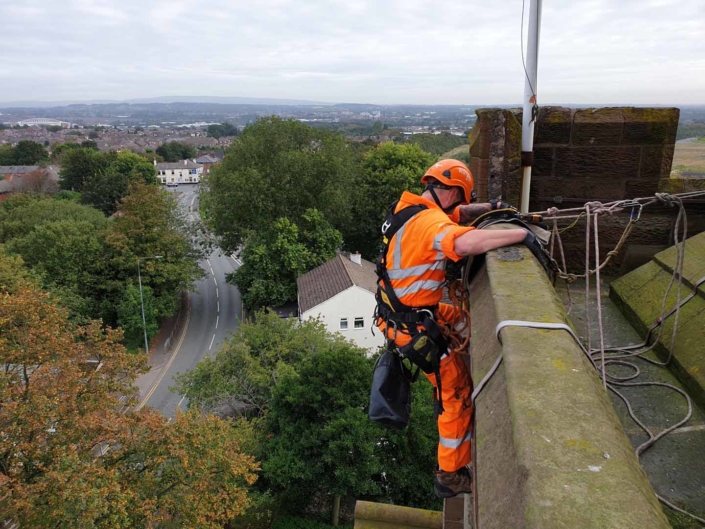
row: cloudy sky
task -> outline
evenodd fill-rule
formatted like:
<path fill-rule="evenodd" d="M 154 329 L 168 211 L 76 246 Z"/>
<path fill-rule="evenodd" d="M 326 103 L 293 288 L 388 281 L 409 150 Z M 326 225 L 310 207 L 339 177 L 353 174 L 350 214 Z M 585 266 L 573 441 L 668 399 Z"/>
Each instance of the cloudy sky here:
<path fill-rule="evenodd" d="M 166 0 L 0 0 L 0 102 L 22 101 L 121 99 L 176 95 L 264 97 L 341 102 L 440 104 L 519 104 L 524 89 L 520 46 L 521 0 L 326 0 Z M 705 0 L 544 0 L 542 21 L 538 89 L 540 103 L 705 104 Z"/>

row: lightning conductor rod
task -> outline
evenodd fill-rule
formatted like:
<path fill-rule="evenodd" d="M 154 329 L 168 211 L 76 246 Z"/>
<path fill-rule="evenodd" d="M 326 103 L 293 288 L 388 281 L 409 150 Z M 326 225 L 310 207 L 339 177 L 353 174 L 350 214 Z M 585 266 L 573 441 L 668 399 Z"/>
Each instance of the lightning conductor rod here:
<path fill-rule="evenodd" d="M 524 91 L 521 153 L 522 173 L 522 185 L 520 211 L 526 213 L 529 209 L 529 203 L 531 183 L 531 174 L 533 159 L 534 127 L 537 115 L 537 72 L 542 0 L 531 0 L 529 10 L 528 41 L 525 66 L 525 86 Z"/>

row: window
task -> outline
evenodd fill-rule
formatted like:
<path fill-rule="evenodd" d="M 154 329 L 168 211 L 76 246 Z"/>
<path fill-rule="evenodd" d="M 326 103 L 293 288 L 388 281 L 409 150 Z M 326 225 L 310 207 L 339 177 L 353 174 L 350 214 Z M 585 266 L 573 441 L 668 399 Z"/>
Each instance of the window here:
<path fill-rule="evenodd" d="M 354 328 L 357 329 L 363 329 L 364 327 L 364 318 L 362 317 L 356 317 L 354 320 Z"/>
<path fill-rule="evenodd" d="M 340 321 L 340 330 L 347 330 L 348 328 L 348 319 L 346 318 L 341 318 Z"/>

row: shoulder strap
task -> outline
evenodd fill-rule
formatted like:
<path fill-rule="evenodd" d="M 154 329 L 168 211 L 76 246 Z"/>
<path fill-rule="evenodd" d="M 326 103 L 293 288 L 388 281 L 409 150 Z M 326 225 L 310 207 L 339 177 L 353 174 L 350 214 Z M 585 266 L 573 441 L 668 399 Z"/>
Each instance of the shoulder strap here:
<path fill-rule="evenodd" d="M 409 220 L 422 211 L 429 208 L 425 205 L 415 205 L 407 207 L 394 214 L 398 202 L 394 202 L 388 209 L 386 219 L 382 226 L 382 247 L 377 262 L 376 271 L 378 278 L 377 302 L 381 305 L 387 305 L 393 312 L 404 312 L 411 309 L 400 302 L 391 285 L 391 281 L 388 274 L 386 260 L 390 242 L 394 236 Z"/>

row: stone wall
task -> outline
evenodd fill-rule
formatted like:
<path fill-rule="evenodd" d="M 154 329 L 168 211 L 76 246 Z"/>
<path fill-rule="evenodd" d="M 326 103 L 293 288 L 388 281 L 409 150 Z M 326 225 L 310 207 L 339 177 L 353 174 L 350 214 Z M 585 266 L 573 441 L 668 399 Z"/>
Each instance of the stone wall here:
<path fill-rule="evenodd" d="M 504 360 L 475 401 L 474 457 L 476 470 L 475 529 L 536 528 L 667 529 L 669 525 L 595 370 L 569 333 L 564 330 L 545 330 L 509 326 L 501 330 L 501 342 L 497 339 L 496 328 L 499 322 L 510 320 L 569 323 L 564 309 L 544 271 L 525 247 L 510 247 L 488 253 L 485 264 L 470 286 L 472 376 L 476 383 L 484 378 L 500 354 Z"/>
<path fill-rule="evenodd" d="M 572 109 L 563 107 L 541 107 L 535 127 L 534 164 L 532 171 L 530 211 L 542 211 L 554 206 L 562 209 L 581 206 L 588 201 L 608 202 L 620 199 L 650 196 L 659 191 L 677 192 L 686 186 L 693 187 L 699 184 L 676 182 L 669 178 L 680 110 L 674 108 L 631 108 Z M 503 198 L 516 206 L 520 203 L 521 179 L 521 110 L 479 109 L 477 122 L 470 135 L 470 166 L 476 181 L 476 189 L 480 200 Z M 648 208 L 642 220 L 634 229 L 627 248 L 612 263 L 612 272 L 625 272 L 645 263 L 656 253 L 673 243 L 674 209 L 663 206 Z M 578 271 L 584 266 L 585 224 L 583 220 L 563 235 L 569 267 Z M 627 218 L 621 216 L 604 220 L 601 225 L 601 252 L 605 254 L 613 249 L 621 234 Z M 689 218 L 689 234 L 705 231 L 705 203 L 688 205 L 693 214 Z"/>

